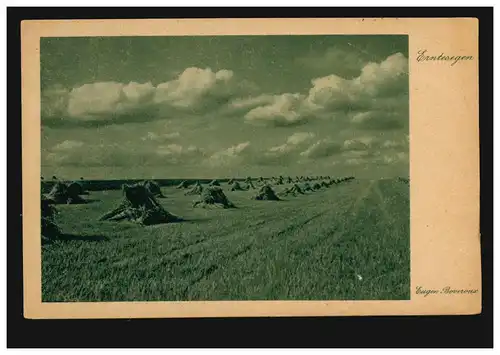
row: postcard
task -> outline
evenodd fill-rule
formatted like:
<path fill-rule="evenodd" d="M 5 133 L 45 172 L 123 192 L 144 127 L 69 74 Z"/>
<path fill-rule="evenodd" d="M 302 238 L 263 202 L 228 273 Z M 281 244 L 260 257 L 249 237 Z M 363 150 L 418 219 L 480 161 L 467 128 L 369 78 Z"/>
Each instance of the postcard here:
<path fill-rule="evenodd" d="M 479 219 L 478 22 L 476 18 L 371 18 L 279 19 L 31 20 L 22 22 L 23 261 L 25 318 L 40 319 L 81 318 L 120 318 L 411 315 L 479 314 L 481 310 L 481 277 Z"/>

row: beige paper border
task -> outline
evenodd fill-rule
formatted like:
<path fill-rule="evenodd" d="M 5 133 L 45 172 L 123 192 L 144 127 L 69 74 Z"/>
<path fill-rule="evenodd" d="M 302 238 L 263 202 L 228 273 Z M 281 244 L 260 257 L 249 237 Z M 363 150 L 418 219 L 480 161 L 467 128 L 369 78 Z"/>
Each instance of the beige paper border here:
<path fill-rule="evenodd" d="M 23 234 L 25 318 L 105 318 L 289 316 L 478 314 L 481 310 L 481 293 L 470 295 L 432 295 L 425 297 L 415 294 L 416 287 L 435 288 L 449 287 L 481 290 L 479 227 L 479 144 L 478 109 L 478 20 L 474 18 L 446 19 L 237 19 L 133 20 L 23 21 L 21 27 L 22 51 Z M 51 303 L 41 303 L 40 201 L 32 196 L 40 196 L 40 70 L 39 37 L 91 36 L 188 35 L 268 35 L 273 34 L 409 34 L 410 99 L 411 290 L 411 301 L 256 301 Z M 430 54 L 473 55 L 475 60 L 460 62 L 453 66 L 445 62 L 416 62 L 416 56 L 419 49 L 427 49 Z"/>

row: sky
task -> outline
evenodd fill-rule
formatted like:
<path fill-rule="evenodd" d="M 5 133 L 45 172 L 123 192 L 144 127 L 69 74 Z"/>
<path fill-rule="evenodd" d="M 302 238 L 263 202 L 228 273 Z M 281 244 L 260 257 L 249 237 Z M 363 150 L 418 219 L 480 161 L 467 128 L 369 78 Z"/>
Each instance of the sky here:
<path fill-rule="evenodd" d="M 316 175 L 377 177 L 409 176 L 409 137 L 408 36 L 336 36 L 101 37 L 41 38 L 41 72 L 42 176 L 75 179 L 209 178 L 290 175 Z"/>

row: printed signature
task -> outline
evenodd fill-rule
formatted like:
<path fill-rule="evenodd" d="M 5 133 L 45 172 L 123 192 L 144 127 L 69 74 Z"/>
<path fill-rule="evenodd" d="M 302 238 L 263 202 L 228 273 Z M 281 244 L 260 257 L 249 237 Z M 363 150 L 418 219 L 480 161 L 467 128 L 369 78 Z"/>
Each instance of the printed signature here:
<path fill-rule="evenodd" d="M 477 289 L 455 289 L 449 286 L 444 287 L 440 289 L 425 289 L 425 288 L 421 286 L 417 286 L 416 289 L 416 294 L 418 295 L 422 295 L 426 297 L 433 294 L 445 294 L 449 295 L 460 294 L 475 294 L 479 292 L 479 290 Z"/>

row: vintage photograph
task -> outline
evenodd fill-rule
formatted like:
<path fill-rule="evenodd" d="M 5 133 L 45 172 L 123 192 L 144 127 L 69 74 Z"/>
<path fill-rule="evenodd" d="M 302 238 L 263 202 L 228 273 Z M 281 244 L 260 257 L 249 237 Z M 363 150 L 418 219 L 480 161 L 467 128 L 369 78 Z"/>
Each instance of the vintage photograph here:
<path fill-rule="evenodd" d="M 408 35 L 348 35 L 325 35 L 40 37 L 41 131 L 41 294 L 43 302 L 310 300 L 410 300 L 409 58 Z"/>

